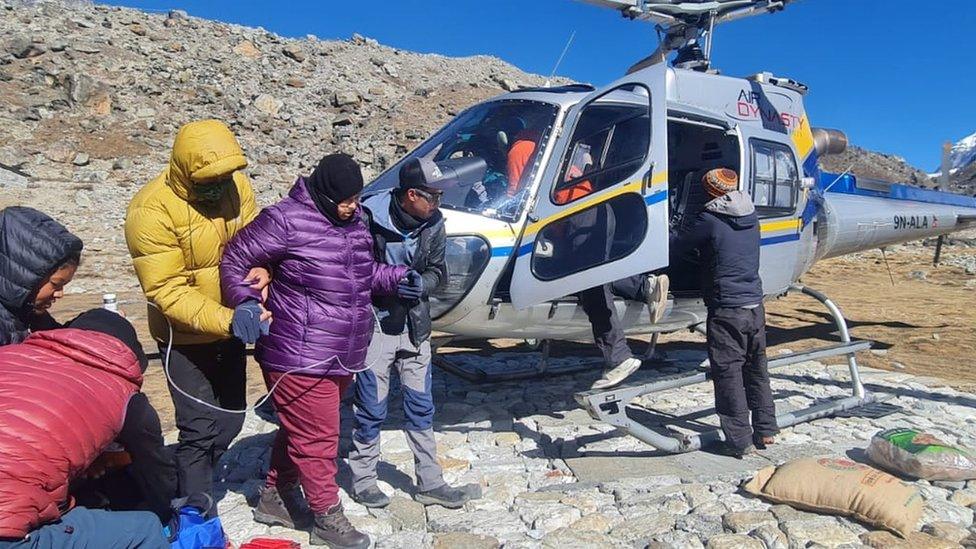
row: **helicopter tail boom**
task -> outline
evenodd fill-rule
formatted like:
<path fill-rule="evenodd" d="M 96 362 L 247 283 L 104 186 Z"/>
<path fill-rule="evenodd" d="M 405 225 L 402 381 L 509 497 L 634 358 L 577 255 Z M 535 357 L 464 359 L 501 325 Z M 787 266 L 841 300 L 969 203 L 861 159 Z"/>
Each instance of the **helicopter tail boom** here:
<path fill-rule="evenodd" d="M 947 234 L 973 227 L 976 223 L 976 198 L 863 178 L 847 174 L 840 175 L 825 173 L 821 175 L 820 185 L 824 199 L 824 207 L 818 221 L 822 223 L 817 256 L 821 258 L 831 257 Z"/>

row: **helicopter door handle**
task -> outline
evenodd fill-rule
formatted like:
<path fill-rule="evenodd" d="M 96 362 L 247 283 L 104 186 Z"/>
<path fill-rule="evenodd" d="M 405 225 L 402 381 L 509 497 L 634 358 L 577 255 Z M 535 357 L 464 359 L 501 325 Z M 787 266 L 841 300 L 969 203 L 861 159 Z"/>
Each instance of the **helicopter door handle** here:
<path fill-rule="evenodd" d="M 651 164 L 648 169 L 642 177 L 642 181 L 641 194 L 646 196 L 649 189 L 651 185 L 652 176 L 654 169 L 654 163 Z"/>

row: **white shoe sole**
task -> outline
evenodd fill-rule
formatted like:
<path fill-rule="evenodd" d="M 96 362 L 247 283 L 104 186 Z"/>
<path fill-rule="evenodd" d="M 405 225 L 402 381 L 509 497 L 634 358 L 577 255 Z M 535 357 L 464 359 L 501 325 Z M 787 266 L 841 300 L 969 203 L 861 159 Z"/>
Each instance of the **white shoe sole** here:
<path fill-rule="evenodd" d="M 663 317 L 667 306 L 669 286 L 669 277 L 666 275 L 657 275 L 654 287 L 648 297 L 648 304 L 652 324 L 658 324 Z"/>
<path fill-rule="evenodd" d="M 633 358 L 626 360 L 616 367 L 605 373 L 602 378 L 593 383 L 590 389 L 604 389 L 613 387 L 620 384 L 641 367 L 642 363 L 639 359 Z"/>

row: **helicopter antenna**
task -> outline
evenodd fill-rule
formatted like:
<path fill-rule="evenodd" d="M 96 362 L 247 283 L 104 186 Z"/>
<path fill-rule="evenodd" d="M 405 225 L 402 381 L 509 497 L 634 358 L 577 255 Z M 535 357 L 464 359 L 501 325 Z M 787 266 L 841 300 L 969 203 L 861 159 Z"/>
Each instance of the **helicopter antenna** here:
<path fill-rule="evenodd" d="M 554 76 L 570 47 L 574 39 L 576 34 L 576 30 L 573 30 L 568 40 L 554 66 L 549 76 L 546 80 L 543 87 L 549 87 Z"/>

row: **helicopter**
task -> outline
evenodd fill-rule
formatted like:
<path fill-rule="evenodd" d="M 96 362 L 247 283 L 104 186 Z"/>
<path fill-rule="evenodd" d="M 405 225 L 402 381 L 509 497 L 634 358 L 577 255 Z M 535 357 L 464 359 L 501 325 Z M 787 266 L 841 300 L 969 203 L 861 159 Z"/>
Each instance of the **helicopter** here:
<path fill-rule="evenodd" d="M 679 230 L 707 201 L 699 181 L 712 168 L 731 168 L 739 174 L 740 188 L 751 196 L 761 221 L 761 276 L 767 300 L 798 290 L 826 305 L 841 333 L 841 345 L 771 360 L 770 368 L 825 356 L 848 355 L 854 394 L 837 404 L 780 420 L 789 424 L 867 403 L 869 399 L 858 379 L 855 353 L 868 348 L 865 342 L 851 342 L 843 316 L 828 297 L 797 282 L 818 260 L 945 234 L 976 226 L 976 198 L 820 170 L 818 159 L 845 151 L 848 138 L 839 130 L 812 127 L 803 103 L 809 88 L 797 80 L 763 71 L 747 77 L 726 76 L 711 66 L 711 40 L 716 24 L 782 10 L 794 0 L 583 0 L 621 12 L 626 18 L 655 23 L 660 41 L 656 51 L 630 68 L 624 76 L 602 87 L 580 84 L 520 89 L 469 107 L 367 186 L 366 194 L 397 186 L 400 166 L 413 158 L 427 157 L 458 181 L 440 200 L 447 227 L 447 283 L 430 296 L 434 329 L 461 338 L 511 338 L 540 341 L 589 339 L 591 326 L 573 295 L 582 290 L 648 272 L 668 272 L 672 284 L 662 320 L 653 323 L 645 303 L 620 299 L 614 305 L 628 335 L 653 334 L 646 356 L 651 356 L 658 334 L 702 329 L 707 315 L 695 262 L 669 249 L 669 232 Z M 624 414 L 625 403 L 640 394 L 706 380 L 706 372 L 682 380 L 579 394 L 576 399 L 592 414 L 666 451 L 694 450 L 720 433 L 676 439 L 653 433 Z M 594 211 L 611 212 L 615 230 L 595 231 L 590 240 L 607 252 L 593 255 L 574 248 L 571 231 L 576 216 L 592 215 Z M 439 365 L 470 379 L 491 380 L 484 372 L 471 372 L 443 361 Z M 532 372 L 503 372 L 498 379 L 515 379 L 553 372 L 543 364 Z M 511 164 L 514 151 L 521 151 L 522 163 Z"/>

